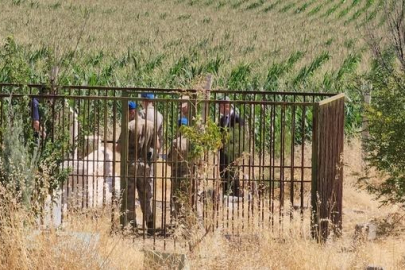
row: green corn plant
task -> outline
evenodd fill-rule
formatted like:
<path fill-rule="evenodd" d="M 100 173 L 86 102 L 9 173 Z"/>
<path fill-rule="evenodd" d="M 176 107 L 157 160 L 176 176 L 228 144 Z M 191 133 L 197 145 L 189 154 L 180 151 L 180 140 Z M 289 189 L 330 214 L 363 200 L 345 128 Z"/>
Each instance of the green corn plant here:
<path fill-rule="evenodd" d="M 326 62 L 330 59 L 330 56 L 328 52 L 323 52 L 322 54 L 313 60 L 309 66 L 306 66 L 301 69 L 296 77 L 293 79 L 292 84 L 293 86 L 297 86 L 299 83 L 306 82 L 309 78 L 313 76 L 314 72 L 318 69 Z"/>
<path fill-rule="evenodd" d="M 49 48 L 43 46 L 40 48 L 35 50 L 30 53 L 29 53 L 28 57 L 30 65 L 35 65 L 37 62 L 48 58 L 51 52 L 50 52 Z"/>
<path fill-rule="evenodd" d="M 220 68 L 224 63 L 224 59 L 221 57 L 217 55 L 214 59 L 211 60 L 206 64 L 205 71 L 212 74 L 217 75 L 219 74 Z"/>
<path fill-rule="evenodd" d="M 337 3 L 327 10 L 321 17 L 328 17 L 335 12 L 336 12 L 336 10 L 340 8 L 346 1 L 347 0 L 341 0 L 341 1 Z"/>
<path fill-rule="evenodd" d="M 279 78 L 281 77 L 291 70 L 295 64 L 296 63 L 304 56 L 304 52 L 298 51 L 291 55 L 287 61 L 279 64 L 275 63 L 272 66 L 269 70 L 263 88 L 267 90 L 276 91 L 279 85 L 278 82 Z"/>
<path fill-rule="evenodd" d="M 372 20 L 376 19 L 378 13 L 382 10 L 383 10 L 384 2 L 384 0 L 379 0 L 379 1 L 375 8 L 370 12 L 366 13 L 366 16 L 364 20 L 360 25 L 360 27 L 362 27 L 367 24 L 371 22 Z"/>
<path fill-rule="evenodd" d="M 346 25 L 351 22 L 356 20 L 357 19 L 365 12 L 371 7 L 374 2 L 374 0 L 367 0 L 366 5 L 363 7 L 359 9 L 347 20 L 343 23 Z"/>
<path fill-rule="evenodd" d="M 265 8 L 263 10 L 264 14 L 265 13 L 269 12 L 278 6 L 282 1 L 283 0 L 277 0 L 277 1 L 271 4 Z"/>
<path fill-rule="evenodd" d="M 188 2 L 189 7 L 190 6 L 194 6 L 194 5 L 199 3 L 201 1 L 197 0 L 192 0 Z"/>
<path fill-rule="evenodd" d="M 219 1 L 216 6 L 216 8 L 215 6 L 216 10 L 218 10 L 222 8 L 226 5 L 226 1 Z"/>
<path fill-rule="evenodd" d="M 322 88 L 325 89 L 332 89 L 334 82 L 334 78 L 333 74 L 327 72 L 326 74 L 325 72 L 322 83 Z"/>
<path fill-rule="evenodd" d="M 174 66 L 169 69 L 169 74 L 172 76 L 180 76 L 181 74 L 184 70 L 186 68 L 190 65 L 190 60 L 188 57 L 184 56 L 183 55 L 174 65 Z"/>
<path fill-rule="evenodd" d="M 204 3 L 205 6 L 209 6 L 214 3 L 214 0 L 209 0 Z"/>
<path fill-rule="evenodd" d="M 258 0 L 260 1 L 249 4 L 246 8 L 246 10 L 250 10 L 258 8 L 262 6 L 266 1 L 264 0 Z"/>
<path fill-rule="evenodd" d="M 348 74 L 352 74 L 354 72 L 361 60 L 361 54 L 349 54 L 349 55 L 344 61 L 341 67 L 338 71 L 335 77 L 335 81 L 338 82 L 339 82 L 343 79 L 344 75 Z"/>
<path fill-rule="evenodd" d="M 396 5 L 396 1 L 388 1 L 390 2 L 385 1 L 384 6 L 385 11 L 380 19 L 378 26 L 380 27 L 384 25 L 387 21 L 388 17 L 388 14 L 392 14 L 392 13 L 395 9 Z"/>
<path fill-rule="evenodd" d="M 96 66 L 100 65 L 104 57 L 105 56 L 103 51 L 100 51 L 93 55 L 89 55 L 85 60 L 85 64 L 91 65 L 92 66 Z"/>
<path fill-rule="evenodd" d="M 329 38 L 331 39 L 328 39 L 325 43 L 326 46 L 330 46 L 334 41 L 336 39 L 333 38 Z"/>
<path fill-rule="evenodd" d="M 279 12 L 284 13 L 285 13 L 295 7 L 296 3 L 290 3 L 286 5 L 279 10 Z"/>
<path fill-rule="evenodd" d="M 375 1 L 376 0 L 368 0 L 365 7 L 364 8 L 363 13 L 366 13 L 365 18 L 363 22 L 360 26 L 364 25 L 365 23 L 369 22 L 375 18 L 379 10 L 383 7 L 384 1 L 380 0 L 379 1 L 377 4 L 375 9 L 370 12 L 367 12 L 370 7 L 372 7 Z"/>
<path fill-rule="evenodd" d="M 153 57 L 150 61 L 145 64 L 143 70 L 145 73 L 149 73 L 153 71 L 153 70 L 162 66 L 163 62 L 166 57 L 164 54 L 158 54 L 157 56 Z"/>
<path fill-rule="evenodd" d="M 240 0 L 232 4 L 231 3 L 231 7 L 234 9 L 237 9 L 243 4 L 249 1 L 247 0 Z"/>
<path fill-rule="evenodd" d="M 296 9 L 295 12 L 296 14 L 301 13 L 307 10 L 308 7 L 312 5 L 315 1 L 316 0 L 312 0 L 310 1 L 305 3 Z"/>
<path fill-rule="evenodd" d="M 341 11 L 338 16 L 339 19 L 347 15 L 351 9 L 358 5 L 360 1 L 361 0 L 353 0 L 352 4 Z"/>
<path fill-rule="evenodd" d="M 251 74 L 251 65 L 249 64 L 241 63 L 238 65 L 233 69 L 227 82 L 227 86 L 229 89 L 238 90 L 245 89 L 248 84 L 248 81 Z"/>
<path fill-rule="evenodd" d="M 309 11 L 308 16 L 312 16 L 316 14 L 323 8 L 324 4 L 325 3 L 322 3 L 318 5 L 311 10 Z"/>

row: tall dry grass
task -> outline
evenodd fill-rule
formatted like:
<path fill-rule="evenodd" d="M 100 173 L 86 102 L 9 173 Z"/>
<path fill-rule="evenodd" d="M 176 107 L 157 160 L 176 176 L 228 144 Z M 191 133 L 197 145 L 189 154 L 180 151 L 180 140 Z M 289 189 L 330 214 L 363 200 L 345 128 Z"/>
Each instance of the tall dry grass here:
<path fill-rule="evenodd" d="M 187 254 L 190 269 L 364 269 L 369 265 L 377 265 L 389 269 L 405 269 L 405 246 L 401 243 L 405 240 L 404 221 L 399 218 L 404 215 L 404 211 L 394 206 L 382 207 L 366 192 L 358 188 L 355 173 L 361 173 L 360 141 L 355 140 L 345 144 L 345 168 L 343 228 L 343 237 L 330 239 L 324 244 L 320 244 L 310 237 L 309 212 L 305 213 L 303 221 L 298 213 L 293 212 L 293 220 L 287 214 L 281 226 L 268 227 L 258 224 L 248 230 L 237 233 L 220 229 L 206 235 L 203 230 L 197 228 L 190 232 L 193 236 L 190 241 L 194 244 L 191 252 L 187 243 L 178 241 L 176 247 L 172 239 L 164 241 L 156 237 L 156 248 L 162 251 L 165 245 L 167 250 Z M 11 197 L 7 196 L 5 190 L 1 188 L 0 219 L 0 269 L 150 269 L 150 265 L 145 265 L 143 249 L 151 249 L 154 238 L 141 239 L 143 237 L 124 236 L 120 233 L 111 233 L 111 221 L 107 211 L 95 214 L 90 212 L 73 215 L 65 222 L 63 229 L 44 231 L 38 231 L 35 219 Z M 355 224 L 372 221 L 378 224 L 378 236 L 376 240 L 370 241 L 355 238 Z M 154 266 L 158 269 L 170 269 L 169 265 Z"/>

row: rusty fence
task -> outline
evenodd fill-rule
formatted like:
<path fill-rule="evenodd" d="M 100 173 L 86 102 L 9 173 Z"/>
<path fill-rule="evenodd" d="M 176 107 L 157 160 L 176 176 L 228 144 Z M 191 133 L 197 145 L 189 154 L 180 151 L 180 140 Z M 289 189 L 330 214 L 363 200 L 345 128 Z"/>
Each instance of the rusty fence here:
<path fill-rule="evenodd" d="M 68 86 L 52 88 L 40 85 L 23 85 L 1 84 L 0 89 L 0 140 L 4 146 L 6 130 L 17 114 L 22 115 L 25 141 L 31 140 L 36 150 L 53 157 L 58 166 L 53 172 L 58 175 L 52 184 L 56 189 L 52 195 L 54 203 L 48 203 L 49 213 L 43 222 L 59 226 L 75 211 L 96 211 L 104 209 L 110 213 L 113 227 L 138 224 L 134 229 L 145 238 L 170 239 L 180 224 L 191 224 L 190 212 L 197 223 L 209 230 L 221 229 L 235 234 L 259 226 L 281 224 L 283 217 L 312 208 L 314 212 L 313 225 L 315 229 L 314 234 L 327 238 L 331 226 L 340 230 L 342 217 L 342 166 L 344 110 L 344 96 L 319 93 L 312 93 L 214 90 L 208 91 L 169 89 Z M 135 125 L 151 126 L 149 150 L 144 159 L 132 156 L 143 136 L 131 136 L 129 104 L 132 100 L 137 106 Z M 150 191 L 127 194 L 132 180 L 150 185 Z M 140 173 L 141 168 L 132 175 L 131 164 L 141 164 L 144 160 L 151 173 Z M 154 121 L 146 122 L 148 110 L 142 112 L 146 100 L 152 107 Z M 37 105 L 41 129 L 35 132 L 32 126 Z M 141 204 L 150 204 L 152 219 Z M 182 154 L 177 150 L 185 144 Z M 154 96 L 144 97 L 145 92 Z M 163 118 L 161 126 L 158 114 Z M 117 142 L 121 146 L 118 153 Z"/>

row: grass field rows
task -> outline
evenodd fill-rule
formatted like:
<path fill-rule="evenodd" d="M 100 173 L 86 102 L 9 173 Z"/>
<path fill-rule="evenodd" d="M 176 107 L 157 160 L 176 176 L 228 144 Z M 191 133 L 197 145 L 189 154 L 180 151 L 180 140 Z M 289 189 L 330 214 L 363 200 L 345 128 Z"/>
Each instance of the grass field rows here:
<path fill-rule="evenodd" d="M 45 0 L 41 1 L 13 0 L 4 3 L 0 12 L 0 53 L 4 56 L 0 62 L 0 82 L 46 82 L 51 65 L 61 66 L 60 84 L 172 87 L 194 87 L 208 72 L 214 75 L 213 88 L 303 91 L 345 92 L 350 95 L 346 82 L 356 73 L 360 74 L 370 68 L 370 54 L 367 49 L 362 25 L 373 23 L 379 25 L 385 18 L 382 10 L 383 0 L 319 1 L 313 0 L 303 1 L 289 0 L 285 1 L 241 0 L 236 1 L 182 0 L 162 1 L 122 0 L 111 2 Z"/>
<path fill-rule="evenodd" d="M 74 50 L 76 41 L 80 35 L 80 29 L 85 25 L 82 37 L 78 48 L 87 57 L 97 58 L 96 63 L 102 66 L 110 58 L 121 59 L 132 53 L 137 54 L 137 65 L 147 64 L 146 70 L 160 73 L 159 67 L 171 67 L 175 69 L 187 63 L 195 64 L 189 76 L 198 75 L 205 65 L 210 66 L 212 61 L 217 62 L 216 75 L 228 77 L 231 72 L 246 64 L 252 72 L 263 79 L 273 64 L 284 61 L 297 51 L 304 51 L 304 57 L 291 71 L 291 78 L 295 78 L 306 67 L 327 51 L 330 56 L 330 61 L 325 61 L 318 71 L 321 74 L 338 70 L 347 55 L 360 52 L 364 45 L 358 38 L 356 27 L 344 25 L 353 22 L 359 23 L 366 18 L 378 18 L 379 1 L 349 1 L 310 1 L 298 5 L 297 1 L 226 1 L 219 2 L 199 1 L 166 1 L 158 5 L 143 1 L 128 2 L 122 1 L 101 6 L 85 0 L 79 4 L 73 1 L 60 2 L 54 1 L 13 1 L 9 2 L 3 10 L 4 26 L 1 30 L 2 44 L 10 33 L 15 37 L 17 44 L 22 44 L 29 52 L 37 55 L 36 59 L 40 59 L 38 52 L 50 49 L 66 57 Z M 77 66 L 87 67 L 92 61 L 81 62 L 77 56 Z M 260 8 L 265 9 L 267 14 L 249 12 Z M 283 13 L 301 14 L 287 19 Z M 223 6 L 220 10 L 211 10 L 214 4 Z M 366 13 L 371 7 L 376 7 L 372 13 Z M 17 19 L 20 14 L 26 14 L 22 20 Z M 225 86 L 226 79 L 221 81 L 219 86 Z M 84 14 L 88 15 L 89 19 L 85 23 Z M 121 66 L 128 67 L 124 61 Z M 243 17 L 236 15 L 243 12 Z M 221 28 L 222 24 L 230 27 Z M 163 77 L 157 74 L 153 77 Z M 130 12 L 132 8 L 137 12 Z M 145 61 L 138 60 L 145 57 Z"/>

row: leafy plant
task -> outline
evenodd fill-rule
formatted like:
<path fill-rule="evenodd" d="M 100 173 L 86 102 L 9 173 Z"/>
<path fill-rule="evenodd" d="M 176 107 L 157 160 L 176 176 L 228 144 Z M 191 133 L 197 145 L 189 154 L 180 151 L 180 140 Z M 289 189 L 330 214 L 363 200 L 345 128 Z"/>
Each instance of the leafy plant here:
<path fill-rule="evenodd" d="M 309 6 L 315 2 L 315 0 L 311 0 L 311 1 L 305 3 L 301 6 L 296 9 L 295 12 L 296 14 L 297 12 L 297 14 L 302 12 L 306 10 Z"/>
<path fill-rule="evenodd" d="M 248 79 L 251 74 L 251 68 L 250 64 L 240 63 L 237 67 L 233 69 L 230 75 L 230 77 L 227 84 L 228 84 L 229 89 L 239 90 L 245 88 L 248 82 Z"/>
<path fill-rule="evenodd" d="M 264 0 L 260 0 L 258 2 L 254 2 L 254 3 L 250 4 L 246 7 L 246 11 L 247 10 L 255 9 L 263 5 L 266 1 Z"/>
<path fill-rule="evenodd" d="M 31 126 L 30 107 L 28 98 L 13 100 L 9 98 L 4 105 L 7 109 L 7 116 L 2 132 L 2 146 L 0 149 L 0 184 L 7 189 L 10 194 L 14 194 L 17 201 L 23 203 L 27 209 L 37 214 L 40 214 L 47 195 L 58 189 L 63 182 L 67 177 L 67 171 L 58 168 L 62 161 L 63 149 L 67 149 L 67 136 L 57 136 L 58 140 L 52 140 L 53 133 L 47 138 L 35 137 Z M 48 120 L 44 120 L 45 125 Z M 64 129 L 59 129 L 62 133 Z"/>
<path fill-rule="evenodd" d="M 384 203 L 401 203 L 405 208 L 405 160 L 403 154 L 405 150 L 404 135 L 405 137 L 405 112 L 404 108 L 405 100 L 405 82 L 402 77 L 394 78 L 389 74 L 382 73 L 376 74 L 373 79 L 374 89 L 372 101 L 372 105 L 367 108 L 368 129 L 370 136 L 367 141 L 368 161 L 370 166 L 377 168 L 380 171 L 388 174 L 387 178 L 381 185 L 370 185 L 369 189 L 378 194 L 378 198 L 382 199 Z M 379 77 L 384 75 L 384 78 Z"/>
<path fill-rule="evenodd" d="M 280 11 L 281 13 L 285 13 L 286 12 L 292 8 L 297 4 L 295 3 L 290 3 L 286 5 L 280 9 Z"/>
<path fill-rule="evenodd" d="M 327 10 L 322 16 L 323 17 L 327 17 L 331 15 L 332 14 L 346 2 L 346 0 L 341 0 L 341 1 L 337 3 Z"/>
<path fill-rule="evenodd" d="M 190 160 L 195 160 L 204 156 L 204 153 L 209 152 L 215 153 L 219 149 L 222 147 L 223 135 L 218 125 L 214 121 L 208 118 L 204 124 L 200 115 L 197 115 L 193 125 L 187 126 L 181 126 L 180 129 L 181 133 L 188 139 L 189 139 L 191 148 L 189 154 Z"/>
<path fill-rule="evenodd" d="M 322 54 L 313 60 L 309 66 L 306 66 L 301 69 L 296 77 L 293 79 L 292 84 L 295 86 L 302 82 L 306 82 L 310 77 L 312 77 L 315 71 L 316 70 L 321 67 L 324 63 L 330 59 L 330 56 L 328 52 L 323 52 Z"/>
<path fill-rule="evenodd" d="M 286 62 L 280 63 L 274 63 L 270 68 L 268 72 L 266 80 L 264 84 L 264 89 L 272 91 L 277 91 L 278 89 L 279 84 L 278 82 L 280 77 L 281 77 L 291 70 L 295 64 L 296 63 L 303 57 L 304 53 L 300 51 L 297 51 L 290 56 Z"/>
<path fill-rule="evenodd" d="M 370 191 L 374 192 L 383 203 L 388 204 L 398 203 L 405 207 L 405 160 L 404 156 L 405 146 L 405 112 L 404 108 L 405 100 L 405 75 L 404 36 L 403 37 L 405 6 L 405 1 L 397 2 L 393 1 L 395 6 L 395 10 L 388 15 L 388 30 L 386 35 L 390 39 L 391 43 L 389 47 L 385 49 L 373 35 L 370 42 L 375 59 L 373 69 L 368 75 L 367 79 L 373 85 L 372 96 L 372 103 L 366 107 L 366 113 L 368 130 L 369 134 L 366 140 L 365 148 L 367 152 L 368 167 L 375 167 L 378 171 L 384 173 L 387 177 L 380 183 L 365 182 Z"/>

